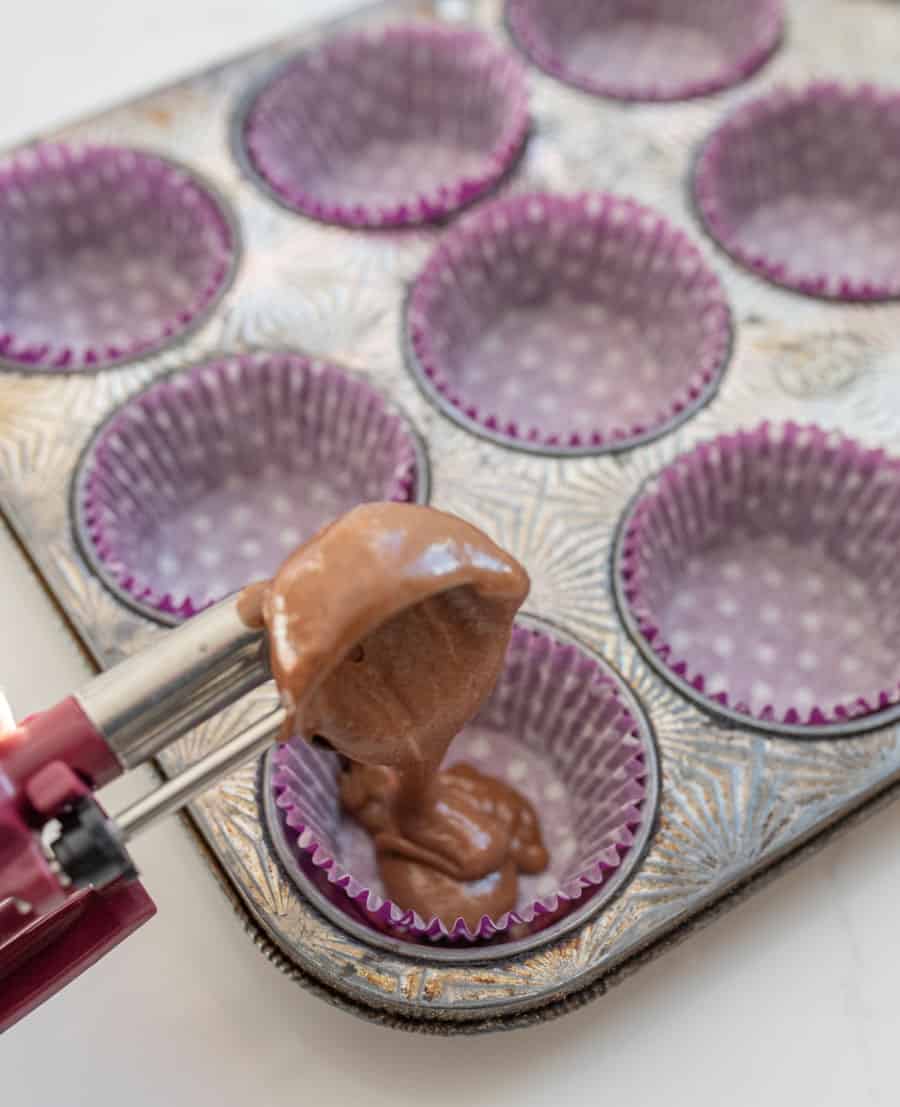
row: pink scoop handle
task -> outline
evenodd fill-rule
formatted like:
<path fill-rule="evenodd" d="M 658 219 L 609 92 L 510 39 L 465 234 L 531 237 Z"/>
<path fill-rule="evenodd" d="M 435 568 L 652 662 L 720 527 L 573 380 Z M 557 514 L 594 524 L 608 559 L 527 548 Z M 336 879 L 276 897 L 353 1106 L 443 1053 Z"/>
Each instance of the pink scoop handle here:
<path fill-rule="evenodd" d="M 54 762 L 63 763 L 76 772 L 94 790 L 108 783 L 121 774 L 122 768 L 114 753 L 75 697 L 70 696 L 53 707 L 26 718 L 14 731 L 0 735 L 0 771 L 20 789 L 41 769 Z"/>
<path fill-rule="evenodd" d="M 88 889 L 75 893 L 53 911 L 38 918 L 0 947 L 0 1032 L 6 1030 L 71 982 L 155 914 L 155 905 L 139 881 L 119 881 L 100 892 Z"/>
<path fill-rule="evenodd" d="M 39 843 L 38 830 L 68 797 L 89 792 L 121 774 L 119 761 L 76 700 L 72 698 L 27 719 L 14 730 L 0 735 L 0 1031 L 6 1029 L 78 976 L 155 913 L 155 906 L 138 880 L 118 881 L 101 890 L 87 889 L 74 892 L 60 884 Z"/>

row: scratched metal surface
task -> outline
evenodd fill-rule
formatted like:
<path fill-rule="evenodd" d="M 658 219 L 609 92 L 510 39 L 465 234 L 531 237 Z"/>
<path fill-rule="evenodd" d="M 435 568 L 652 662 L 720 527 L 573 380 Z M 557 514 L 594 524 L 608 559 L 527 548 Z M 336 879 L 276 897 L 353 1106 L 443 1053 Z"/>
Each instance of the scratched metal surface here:
<path fill-rule="evenodd" d="M 88 571 L 73 542 L 68 501 L 71 475 L 88 436 L 111 408 L 154 376 L 219 351 L 290 345 L 332 357 L 359 369 L 404 407 L 429 444 L 434 502 L 481 525 L 527 565 L 535 582 L 527 610 L 560 626 L 603 654 L 625 675 L 656 727 L 663 767 L 661 814 L 648 854 L 622 895 L 578 932 L 522 956 L 473 967 L 435 963 L 375 950 L 343 933 L 301 898 L 285 878 L 262 832 L 255 766 L 234 774 L 193 805 L 192 817 L 257 929 L 253 939 L 288 971 L 343 1006 L 398 1025 L 468 1030 L 515 1024 L 529 1008 L 566 1009 L 559 998 L 620 973 L 625 962 L 900 779 L 900 728 L 892 726 L 843 741 L 794 741 L 723 725 L 679 697 L 648 668 L 622 628 L 611 597 L 609 558 L 617 520 L 644 478 L 698 439 L 768 417 L 814 420 L 900 452 L 900 306 L 844 307 L 807 300 L 767 285 L 739 270 L 705 239 L 690 208 L 686 184 L 695 147 L 727 108 L 777 81 L 825 76 L 889 81 L 900 69 L 900 11 L 885 0 L 791 0 L 788 39 L 778 56 L 752 82 L 710 99 L 666 106 L 624 106 L 593 99 L 531 71 L 534 132 L 522 162 L 505 189 L 613 188 L 660 208 L 697 240 L 723 279 L 733 305 L 736 346 L 718 398 L 673 434 L 619 456 L 556 460 L 519 453 L 474 437 L 445 419 L 419 392 L 405 366 L 400 336 L 403 294 L 439 231 L 367 234 L 317 225 L 280 208 L 242 171 L 230 148 L 229 122 L 245 92 L 281 58 L 328 32 L 325 28 L 299 35 L 45 137 L 145 145 L 201 171 L 229 201 L 239 223 L 244 251 L 234 284 L 211 318 L 183 343 L 142 363 L 91 376 L 42 377 L 0 373 L 0 494 L 4 511 L 101 666 L 140 649 L 161 630 L 117 602 Z M 342 21 L 354 23 L 404 17 L 469 19 L 503 37 L 498 0 L 399 0 Z M 194 733 L 163 757 L 163 769 L 172 774 L 263 709 L 264 691 Z"/>

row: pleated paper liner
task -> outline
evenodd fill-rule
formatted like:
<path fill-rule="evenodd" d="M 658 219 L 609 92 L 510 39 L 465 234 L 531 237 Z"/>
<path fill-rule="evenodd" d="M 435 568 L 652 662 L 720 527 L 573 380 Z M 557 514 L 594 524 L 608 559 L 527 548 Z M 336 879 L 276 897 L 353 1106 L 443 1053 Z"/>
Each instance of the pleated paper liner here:
<path fill-rule="evenodd" d="M 759 69 L 775 51 L 783 34 L 784 13 L 782 0 L 572 0 L 563 4 L 550 0 L 507 0 L 506 18 L 514 38 L 534 63 L 559 80 L 600 96 L 633 101 L 678 101 L 706 95 L 740 83 Z"/>
<path fill-rule="evenodd" d="M 656 787 L 656 761 L 649 734 L 630 711 L 619 677 L 595 656 L 542 630 L 516 626 L 500 682 L 476 719 L 453 741 L 446 765 L 464 760 L 518 788 L 537 808 L 550 857 L 549 869 L 540 875 L 520 877 L 516 909 L 496 919 L 484 916 L 474 932 L 460 919 L 425 918 L 385 897 L 369 835 L 341 811 L 337 792 L 338 759 L 297 737 L 274 753 L 273 785 L 277 804 L 298 858 L 343 901 L 348 917 L 363 920 L 374 930 L 410 940 L 470 942 L 505 936 L 513 940 L 541 930 L 615 878 L 619 868 L 629 863 L 648 833 Z"/>
<path fill-rule="evenodd" d="M 847 301 L 877 301 L 900 297 L 900 93 L 867 86 L 851 87 L 819 82 L 800 89 L 780 88 L 739 108 L 715 130 L 702 149 L 694 174 L 694 195 L 699 212 L 711 235 L 741 264 L 774 283 L 807 295 Z"/>
<path fill-rule="evenodd" d="M 425 389 L 453 419 L 491 437 L 545 453 L 590 453 L 627 447 L 664 432 L 691 414 L 715 392 L 730 353 L 730 314 L 722 287 L 694 244 L 659 214 L 631 200 L 608 194 L 557 195 L 540 193 L 494 201 L 463 219 L 445 234 L 413 286 L 408 302 L 407 329 L 413 369 Z"/>
<path fill-rule="evenodd" d="M 98 146 L 77 148 L 45 144 L 20 152 L 0 165 L 0 364 L 10 368 L 48 372 L 74 372 L 107 367 L 161 350 L 202 320 L 226 288 L 236 264 L 238 249 L 237 234 L 221 201 L 187 169 L 140 150 Z"/>
<path fill-rule="evenodd" d="M 256 94 L 240 124 L 239 140 L 251 168 L 279 200 L 296 211 L 329 222 L 358 227 L 398 227 L 439 221 L 489 191 L 511 167 L 523 146 L 528 126 L 527 95 L 523 69 L 515 56 L 479 31 L 411 23 L 378 30 L 344 33 L 290 61 Z"/>
<path fill-rule="evenodd" d="M 900 461 L 818 428 L 767 424 L 719 437 L 679 457 L 644 488 L 623 523 L 617 565 L 618 588 L 629 627 L 651 661 L 700 704 L 773 729 L 814 737 L 879 723 L 900 704 L 900 609 L 894 601 L 900 579 L 897 544 L 900 533 Z"/>
<path fill-rule="evenodd" d="M 121 598 L 149 616 L 171 623 L 185 618 L 254 579 L 270 576 L 291 550 L 340 513 L 363 501 L 424 499 L 427 493 L 427 469 L 415 432 L 372 386 L 338 367 L 294 353 L 257 353 L 216 359 L 163 378 L 124 403 L 100 429 L 81 459 L 75 485 L 76 529 L 85 555 L 99 576 Z"/>

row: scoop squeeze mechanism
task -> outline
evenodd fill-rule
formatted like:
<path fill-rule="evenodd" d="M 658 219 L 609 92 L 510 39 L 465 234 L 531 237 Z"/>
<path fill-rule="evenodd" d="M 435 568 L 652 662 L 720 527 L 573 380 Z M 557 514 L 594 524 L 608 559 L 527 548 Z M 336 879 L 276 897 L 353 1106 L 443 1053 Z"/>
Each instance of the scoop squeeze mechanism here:
<path fill-rule="evenodd" d="M 97 789 L 147 760 L 270 679 L 264 631 L 247 625 L 239 611 L 237 597 L 229 597 L 175 629 L 165 632 L 147 649 L 93 679 L 83 690 L 11 728 L 0 710 L 0 1030 L 13 1023 L 86 968 L 155 913 L 153 904 L 141 885 L 126 848 L 131 839 L 162 817 L 178 810 L 206 788 L 267 748 L 279 733 L 286 713 L 278 705 L 114 817 L 109 817 L 93 795 Z"/>

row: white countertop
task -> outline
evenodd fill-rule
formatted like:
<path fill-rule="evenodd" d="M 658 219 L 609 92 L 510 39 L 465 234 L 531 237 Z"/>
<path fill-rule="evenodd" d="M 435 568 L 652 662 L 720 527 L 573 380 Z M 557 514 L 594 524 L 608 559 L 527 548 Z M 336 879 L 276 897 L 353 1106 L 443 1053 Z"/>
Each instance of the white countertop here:
<path fill-rule="evenodd" d="M 584 1010 L 541 1028 L 475 1039 L 432 1039 L 378 1029 L 332 1009 L 291 983 L 257 954 L 182 827 L 173 821 L 140 839 L 133 852 L 160 910 L 158 918 L 0 1041 L 0 1102 L 11 1107 L 115 1107 L 292 1107 L 303 1104 L 485 1105 L 562 1103 L 742 1105 L 783 1104 L 854 1107 L 898 1103 L 895 1045 L 900 1036 L 900 808 L 894 805 Z M 0 144 L 5 144 L 261 42 L 305 20 L 349 5 L 331 0 L 19 0 L 4 5 L 0 103 Z M 88 668 L 9 537 L 0 531 L 0 680 L 20 716 L 62 697 L 86 677 Z M 115 788 L 119 803 L 148 782 L 129 780 Z"/>

